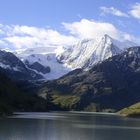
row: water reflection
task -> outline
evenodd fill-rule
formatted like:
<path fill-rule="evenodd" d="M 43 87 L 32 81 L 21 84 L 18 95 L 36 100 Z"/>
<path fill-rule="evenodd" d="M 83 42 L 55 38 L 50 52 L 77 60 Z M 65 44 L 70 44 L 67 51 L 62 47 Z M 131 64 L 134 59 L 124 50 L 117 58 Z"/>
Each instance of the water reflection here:
<path fill-rule="evenodd" d="M 96 114 L 89 114 L 69 113 L 26 113 L 28 114 L 24 114 L 14 117 L 15 118 L 4 119 L 0 119 L 0 140 L 138 140 L 140 136 L 140 120 L 136 119 L 125 119 L 121 117 L 117 116 L 110 115 Z"/>

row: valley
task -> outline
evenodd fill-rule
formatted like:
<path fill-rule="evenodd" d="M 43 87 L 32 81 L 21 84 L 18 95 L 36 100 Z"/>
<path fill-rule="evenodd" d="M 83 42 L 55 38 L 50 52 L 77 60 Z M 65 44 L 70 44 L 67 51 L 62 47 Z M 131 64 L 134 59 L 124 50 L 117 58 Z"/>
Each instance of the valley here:
<path fill-rule="evenodd" d="M 11 80 L 15 86 L 17 90 L 17 95 L 12 90 L 11 96 L 19 96 L 17 100 L 16 97 L 9 106 L 15 111 L 52 111 L 61 110 L 68 111 L 73 110 L 77 111 L 110 112 L 116 112 L 124 108 L 136 103 L 140 101 L 140 90 L 139 86 L 140 82 L 140 47 L 133 46 L 137 44 L 130 42 L 121 42 L 114 39 L 107 35 L 104 36 L 95 41 L 96 40 L 84 40 L 76 45 L 70 47 L 63 47 L 59 52 L 55 47 L 49 48 L 41 48 L 22 50 L 14 52 L 9 52 L 2 50 L 0 52 L 0 58 L 1 62 L 0 69 L 1 74 L 4 74 L 6 78 L 10 78 L 7 81 L 7 86 Z M 3 98 L 9 97 L 9 90 L 7 95 Z M 20 98 L 26 99 L 20 102 Z M 15 106 L 12 106 L 14 102 Z"/>

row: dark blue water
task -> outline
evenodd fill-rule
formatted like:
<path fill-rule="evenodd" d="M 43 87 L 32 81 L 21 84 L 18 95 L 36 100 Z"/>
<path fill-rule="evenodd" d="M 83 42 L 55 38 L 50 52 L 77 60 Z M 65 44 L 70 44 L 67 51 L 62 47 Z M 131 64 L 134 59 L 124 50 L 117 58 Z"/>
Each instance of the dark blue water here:
<path fill-rule="evenodd" d="M 0 140 L 140 140 L 140 119 L 129 119 L 114 115 L 96 114 L 73 113 L 66 113 L 63 112 L 59 113 L 28 113 L 17 115 L 11 118 L 4 119 L 0 119 Z"/>

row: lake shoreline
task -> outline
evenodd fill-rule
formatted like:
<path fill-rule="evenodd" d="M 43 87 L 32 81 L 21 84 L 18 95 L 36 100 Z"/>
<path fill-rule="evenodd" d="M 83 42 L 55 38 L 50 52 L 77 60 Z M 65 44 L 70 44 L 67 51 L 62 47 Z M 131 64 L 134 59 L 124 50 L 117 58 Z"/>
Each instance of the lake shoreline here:
<path fill-rule="evenodd" d="M 15 112 L 11 115 L 20 115 L 27 114 L 31 114 L 35 113 L 36 114 L 49 113 L 69 113 L 82 114 L 90 114 L 93 115 L 91 114 L 95 115 L 93 114 L 104 115 L 110 115 L 121 116 L 121 115 L 117 113 L 113 113 L 99 112 L 93 112 L 79 111 L 50 111 L 48 112 Z"/>
<path fill-rule="evenodd" d="M 33 114 L 38 114 L 53 113 L 69 113 L 73 114 L 71 113 L 80 114 L 95 115 L 103 115 L 116 116 L 124 118 L 125 118 L 140 119 L 140 117 L 131 116 L 127 116 L 123 114 L 118 113 L 120 112 L 113 113 L 99 112 L 92 112 L 78 111 L 51 111 L 47 112 L 15 112 L 11 115 L 8 115 L 1 118 L 11 117 L 16 115 L 20 115 Z"/>

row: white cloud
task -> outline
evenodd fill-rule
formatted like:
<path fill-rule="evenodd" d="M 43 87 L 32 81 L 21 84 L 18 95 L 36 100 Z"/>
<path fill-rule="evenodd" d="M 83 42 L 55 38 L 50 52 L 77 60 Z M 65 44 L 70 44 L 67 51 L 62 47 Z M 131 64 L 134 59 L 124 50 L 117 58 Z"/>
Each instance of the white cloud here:
<path fill-rule="evenodd" d="M 0 30 L 0 34 L 3 34 L 3 32 L 4 31 Z"/>
<path fill-rule="evenodd" d="M 15 48 L 20 49 L 24 47 L 26 48 L 27 47 L 32 47 L 37 46 L 38 48 L 39 44 L 39 40 L 38 39 L 34 37 L 30 37 L 26 36 L 25 37 L 15 36 L 11 36 L 13 37 L 8 37 L 4 39 L 6 41 L 12 44 L 13 44 L 13 45 Z"/>
<path fill-rule="evenodd" d="M 106 22 L 101 22 L 93 20 L 83 19 L 77 22 L 67 23 L 62 23 L 63 27 L 64 25 L 64 30 L 67 30 L 68 32 L 67 34 L 63 34 L 55 30 L 46 28 L 41 28 L 28 26 L 10 25 L 1 25 L 0 23 L 0 29 L 2 32 L 2 34 L 0 34 L 0 47 L 3 46 L 6 48 L 9 48 L 13 50 L 16 49 L 21 49 L 37 47 L 57 46 L 72 45 L 76 42 L 82 39 L 93 38 L 91 39 L 103 36 L 105 34 L 107 34 L 116 39 L 123 40 L 131 40 L 129 41 L 135 40 L 135 37 L 127 33 L 121 31 L 116 28 L 113 24 Z"/>
<path fill-rule="evenodd" d="M 130 12 L 131 15 L 135 18 L 140 19 L 140 3 L 134 3 L 136 4 L 132 5 Z"/>
<path fill-rule="evenodd" d="M 26 26 L 13 25 L 11 26 L 2 26 L 3 32 L 5 32 L 5 36 L 2 39 L 9 43 L 10 44 L 12 44 L 15 48 L 16 49 L 26 48 L 31 47 L 29 48 L 36 47 L 46 47 L 51 45 L 52 46 L 57 46 L 68 45 L 72 44 L 78 40 L 74 37 L 70 35 L 66 35 L 60 34 L 60 33 L 56 31 L 51 29 L 41 28 Z"/>
<path fill-rule="evenodd" d="M 2 47 L 7 46 L 6 42 L 2 40 L 0 40 L 0 46 L 4 46 Z"/>
<path fill-rule="evenodd" d="M 128 14 L 125 13 L 113 7 L 103 7 L 105 6 L 101 7 L 100 8 L 102 12 L 101 14 L 103 15 L 108 14 L 110 14 L 121 17 L 129 17 Z"/>
<path fill-rule="evenodd" d="M 60 34 L 60 33 L 56 31 L 51 29 L 39 28 L 35 27 L 21 26 L 15 26 L 13 30 L 13 33 L 16 35 L 20 34 L 36 38 L 36 42 L 40 42 L 40 40 L 42 44 L 43 42 L 41 41 L 43 41 L 47 44 L 60 45 L 64 45 L 69 44 L 76 41 L 76 40 L 73 36 Z"/>
<path fill-rule="evenodd" d="M 105 22 L 100 22 L 93 20 L 82 19 L 82 20 L 78 22 L 68 23 L 63 23 L 64 27 L 68 30 L 69 30 L 72 35 L 77 36 L 81 39 L 88 38 L 95 38 L 103 36 L 105 34 L 107 34 L 116 39 L 123 40 L 127 39 L 126 38 L 126 34 L 128 37 L 128 34 L 117 29 L 113 24 Z M 131 36 L 130 34 L 129 36 L 129 40 L 130 40 Z"/>

